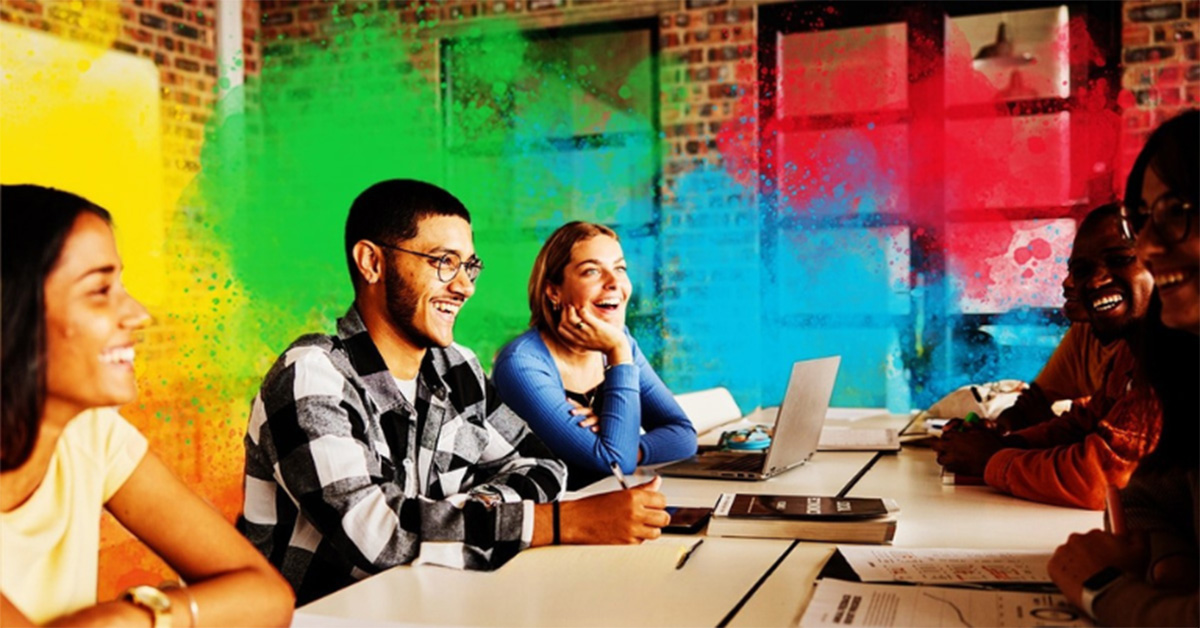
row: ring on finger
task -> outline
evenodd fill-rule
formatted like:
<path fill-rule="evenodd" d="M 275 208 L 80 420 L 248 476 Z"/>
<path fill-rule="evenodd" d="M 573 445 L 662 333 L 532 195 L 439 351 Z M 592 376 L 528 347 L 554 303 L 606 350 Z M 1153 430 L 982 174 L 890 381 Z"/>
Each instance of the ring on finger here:
<path fill-rule="evenodd" d="M 575 324 L 576 329 L 581 330 L 584 328 L 585 324 L 583 322 L 579 322 Z"/>

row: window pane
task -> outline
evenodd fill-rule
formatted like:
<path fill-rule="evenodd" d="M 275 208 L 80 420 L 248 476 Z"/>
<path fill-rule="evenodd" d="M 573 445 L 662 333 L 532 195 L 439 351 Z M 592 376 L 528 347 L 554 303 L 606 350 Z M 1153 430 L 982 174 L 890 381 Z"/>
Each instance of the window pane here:
<path fill-rule="evenodd" d="M 1066 267 L 1075 233 L 1075 222 L 1069 219 L 999 222 L 955 223 L 948 225 L 946 253 L 952 288 L 957 296 L 956 308 L 963 313 L 999 313 L 1018 308 L 1060 308 L 1063 301 L 1061 284 L 1066 275 Z"/>
<path fill-rule="evenodd" d="M 843 113 L 887 109 L 898 109 L 907 106 L 907 26 L 901 22 L 867 27 L 785 35 L 779 39 L 779 98 L 776 115 L 780 117 Z"/>
<path fill-rule="evenodd" d="M 787 208 L 798 217 L 828 217 L 858 214 L 901 213 L 908 209 L 909 151 L 908 125 L 894 124 L 780 134 L 776 163 L 779 207 Z"/>
<path fill-rule="evenodd" d="M 864 229 L 827 229 L 780 233 L 777 244 L 777 268 L 779 309 L 781 315 L 851 313 L 863 315 L 907 315 L 910 311 L 910 240 L 908 226 Z"/>
<path fill-rule="evenodd" d="M 600 134 L 652 131 L 652 62 L 649 30 L 636 30 L 528 40 L 514 35 L 460 41 L 447 50 L 448 142 L 453 147 L 466 146 L 473 142 L 515 137 L 530 140 L 546 138 L 567 138 Z"/>
<path fill-rule="evenodd" d="M 1058 114 L 950 121 L 946 123 L 946 196 L 948 209 L 964 209 L 1067 206 L 1075 202 L 1071 197 L 1070 142 L 1070 126 L 1069 113 L 1063 112 Z"/>
<path fill-rule="evenodd" d="M 1070 92 L 1068 11 L 1066 6 L 976 15 L 949 19 L 946 23 L 946 100 L 948 105 L 1047 98 L 1066 98 Z"/>

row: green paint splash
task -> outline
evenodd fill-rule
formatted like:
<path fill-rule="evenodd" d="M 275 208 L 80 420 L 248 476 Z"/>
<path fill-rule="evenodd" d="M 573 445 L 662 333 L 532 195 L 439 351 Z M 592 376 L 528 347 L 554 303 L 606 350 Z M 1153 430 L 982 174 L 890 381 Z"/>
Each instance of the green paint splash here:
<path fill-rule="evenodd" d="M 223 97 L 206 131 L 201 170 L 183 201 L 202 247 L 219 271 L 211 277 L 201 263 L 189 295 L 213 301 L 194 324 L 223 327 L 203 357 L 224 369 L 236 384 L 230 394 L 249 396 L 270 363 L 298 334 L 332 330 L 332 321 L 349 307 L 352 295 L 342 242 L 343 223 L 352 200 L 369 185 L 388 178 L 416 178 L 439 184 L 460 197 L 472 212 L 477 251 L 488 267 L 456 328 L 456 341 L 477 350 L 486 367 L 497 350 L 528 325 L 525 288 L 534 256 L 548 233 L 567 220 L 582 219 L 634 227 L 652 223 L 656 136 L 649 103 L 653 102 L 649 32 L 643 30 L 639 46 L 620 45 L 622 35 L 587 35 L 567 41 L 533 40 L 502 24 L 467 32 L 445 45 L 424 28 L 400 32 L 355 17 L 335 17 L 327 38 L 308 42 L 270 42 L 261 75 Z M 634 288 L 652 292 L 657 243 L 628 234 L 625 248 L 643 259 Z"/>

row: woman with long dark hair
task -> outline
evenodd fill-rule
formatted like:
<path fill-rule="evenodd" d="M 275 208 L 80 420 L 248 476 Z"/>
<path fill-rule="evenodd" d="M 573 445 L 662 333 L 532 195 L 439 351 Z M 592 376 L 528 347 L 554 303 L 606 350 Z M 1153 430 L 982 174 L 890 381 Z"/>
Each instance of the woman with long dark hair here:
<path fill-rule="evenodd" d="M 1051 576 L 1066 595 L 1103 625 L 1200 626 L 1200 480 L 1200 258 L 1200 112 L 1192 110 L 1168 121 L 1151 135 L 1134 165 L 1128 181 L 1124 210 L 1127 236 L 1136 239 L 1138 257 L 1154 277 L 1157 294 L 1137 346 L 1140 370 L 1161 401 L 1163 412 L 1162 436 L 1156 449 L 1143 460 L 1127 486 L 1109 505 L 1110 530 L 1073 535 L 1056 551 L 1049 565 Z"/>
<path fill-rule="evenodd" d="M 25 185 L 0 187 L 0 288 L 2 292 L 2 389 L 0 415 L 0 625 L 13 626 L 52 623 L 77 626 L 118 624 L 134 626 L 287 625 L 294 598 L 286 582 L 222 516 L 184 486 L 148 448 L 146 439 L 113 408 L 134 401 L 137 391 L 133 367 L 138 330 L 147 322 L 148 313 L 125 289 L 108 212 L 81 197 L 54 189 Z M 97 602 L 99 519 L 104 508 L 188 582 L 189 586 L 134 586 L 116 600 Z"/>

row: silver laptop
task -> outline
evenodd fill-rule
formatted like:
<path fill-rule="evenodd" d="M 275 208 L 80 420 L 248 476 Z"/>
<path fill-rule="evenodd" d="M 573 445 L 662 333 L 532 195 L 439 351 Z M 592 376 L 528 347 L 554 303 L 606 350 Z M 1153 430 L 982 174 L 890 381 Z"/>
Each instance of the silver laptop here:
<path fill-rule="evenodd" d="M 771 445 L 763 452 L 710 451 L 657 469 L 660 474 L 669 476 L 757 480 L 766 479 L 806 462 L 817 449 L 840 361 L 840 356 L 801 361 L 794 364 L 784 398 L 776 418 Z"/>

